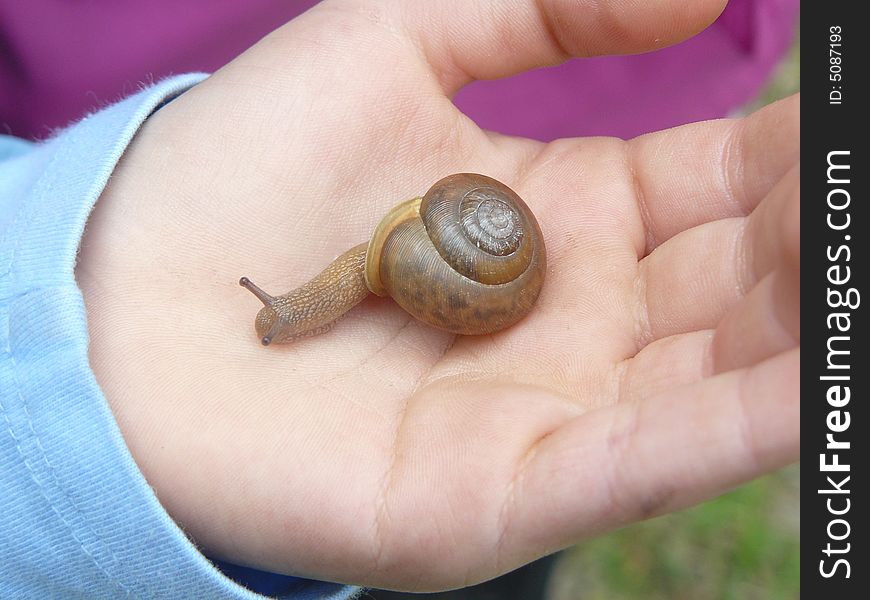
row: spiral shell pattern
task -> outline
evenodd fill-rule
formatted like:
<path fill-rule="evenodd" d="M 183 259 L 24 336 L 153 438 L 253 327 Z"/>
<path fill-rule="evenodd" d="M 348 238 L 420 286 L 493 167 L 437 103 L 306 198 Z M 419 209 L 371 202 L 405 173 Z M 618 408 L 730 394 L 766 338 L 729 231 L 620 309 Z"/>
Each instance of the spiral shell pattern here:
<path fill-rule="evenodd" d="M 424 197 L 420 209 L 420 215 L 433 244 L 445 261 L 459 273 L 473 280 L 490 285 L 496 285 L 512 281 L 529 268 L 535 241 L 543 241 L 533 215 L 519 196 L 508 187 L 494 179 L 478 174 L 456 174 L 448 177 L 435 184 Z"/>
<path fill-rule="evenodd" d="M 523 230 L 518 213 L 505 202 L 483 189 L 475 189 L 465 195 L 460 206 L 460 215 L 462 228 L 468 238 L 476 244 L 478 248 L 490 254 L 504 256 L 515 252 L 522 240 Z"/>
<path fill-rule="evenodd" d="M 462 173 L 447 177 L 433 185 L 419 204 L 419 218 L 408 219 L 406 214 L 386 237 L 379 260 L 379 278 L 388 294 L 407 311 L 417 318 L 445 330 L 466 335 L 489 333 L 508 327 L 526 315 L 539 295 L 546 268 L 546 254 L 542 234 L 534 216 L 520 197 L 511 189 L 494 179 L 478 174 Z"/>

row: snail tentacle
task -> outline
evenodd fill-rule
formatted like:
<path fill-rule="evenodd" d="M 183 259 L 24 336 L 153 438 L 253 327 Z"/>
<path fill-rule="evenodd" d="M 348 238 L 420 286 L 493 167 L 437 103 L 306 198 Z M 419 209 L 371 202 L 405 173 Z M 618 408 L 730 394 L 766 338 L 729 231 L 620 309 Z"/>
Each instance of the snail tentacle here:
<path fill-rule="evenodd" d="M 364 281 L 366 244 L 360 244 L 339 256 L 323 271 L 307 283 L 285 294 L 273 297 L 263 291 L 247 278 L 242 278 L 239 283 L 263 302 L 264 306 L 258 313 L 255 322 L 255 328 L 262 344 L 284 343 L 325 332 L 344 314 L 363 300 L 370 293 Z"/>

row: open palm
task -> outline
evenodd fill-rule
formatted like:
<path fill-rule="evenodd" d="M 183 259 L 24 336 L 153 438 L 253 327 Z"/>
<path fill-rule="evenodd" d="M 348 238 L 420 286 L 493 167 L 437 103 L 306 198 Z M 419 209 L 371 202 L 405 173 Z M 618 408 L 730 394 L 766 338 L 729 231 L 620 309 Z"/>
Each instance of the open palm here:
<path fill-rule="evenodd" d="M 169 513 L 212 555 L 267 569 L 352 583 L 421 590 L 454 587 L 489 578 L 597 532 L 691 504 L 797 458 L 799 327 L 798 99 L 793 97 L 746 119 L 695 124 L 626 142 L 603 138 L 564 140 L 548 144 L 484 133 L 455 109 L 448 97 L 471 79 L 496 77 L 581 54 L 641 51 L 685 38 L 715 18 L 721 2 L 709 0 L 685 9 L 682 2 L 591 10 L 558 2 L 324 3 L 281 29 L 152 117 L 134 141 L 92 216 L 77 273 L 89 310 L 93 366 L 135 458 Z M 370 297 L 326 334 L 264 350 L 252 329 L 258 302 L 235 283 L 244 274 L 278 294 L 311 278 L 339 253 L 367 239 L 383 212 L 450 172 L 482 172 L 510 184 L 537 214 L 547 243 L 549 268 L 540 300 L 530 315 L 510 330 L 486 337 L 454 337 L 415 321 L 389 300 Z"/>

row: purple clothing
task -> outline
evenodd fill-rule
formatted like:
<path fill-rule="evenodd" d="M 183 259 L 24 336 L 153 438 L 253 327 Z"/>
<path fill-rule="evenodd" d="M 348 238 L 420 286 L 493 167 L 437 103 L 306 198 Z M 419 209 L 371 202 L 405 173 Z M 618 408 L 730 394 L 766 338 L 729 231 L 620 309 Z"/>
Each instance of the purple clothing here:
<path fill-rule="evenodd" d="M 283 1 L 275 0 L 212 0 L 208 2 L 181 0 L 59 2 L 55 0 L 0 0 L 0 131 L 25 138 L 45 138 L 54 130 L 139 88 L 140 82 L 160 79 L 166 75 L 194 71 L 213 72 L 274 28 L 315 4 L 316 0 Z M 800 0 L 732 0 L 719 20 L 701 35 L 676 46 L 646 55 L 575 60 L 558 67 L 537 70 L 504 80 L 473 83 L 457 95 L 456 103 L 484 128 L 546 140 L 565 136 L 606 134 L 627 137 L 687 122 L 724 116 L 754 97 L 791 42 Z"/>
<path fill-rule="evenodd" d="M 570 136 L 611 135 L 626 138 L 691 122 L 727 116 L 755 97 L 789 47 L 796 31 L 799 0 L 731 0 L 719 19 L 701 34 L 674 46 L 642 55 L 577 59 L 556 67 L 528 72 L 508 79 L 472 83 L 457 96 L 457 104 L 482 127 L 500 132 L 546 140 Z"/>

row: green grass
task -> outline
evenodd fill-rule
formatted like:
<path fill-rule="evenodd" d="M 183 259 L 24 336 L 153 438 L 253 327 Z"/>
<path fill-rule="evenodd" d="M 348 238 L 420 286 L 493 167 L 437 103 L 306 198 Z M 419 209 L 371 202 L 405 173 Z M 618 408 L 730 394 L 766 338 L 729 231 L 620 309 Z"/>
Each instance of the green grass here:
<path fill-rule="evenodd" d="M 777 68 L 771 81 L 760 94 L 758 98 L 747 106 L 747 113 L 765 105 L 792 94 L 800 90 L 800 40 L 798 34 L 789 52 L 781 64 Z"/>
<path fill-rule="evenodd" d="M 556 570 L 550 594 L 551 600 L 611 600 L 615 599 L 678 600 L 785 600 L 799 598 L 799 505 L 797 501 L 800 474 L 796 466 L 750 483 L 722 497 L 689 510 L 640 523 L 577 546 L 564 553 Z"/>

